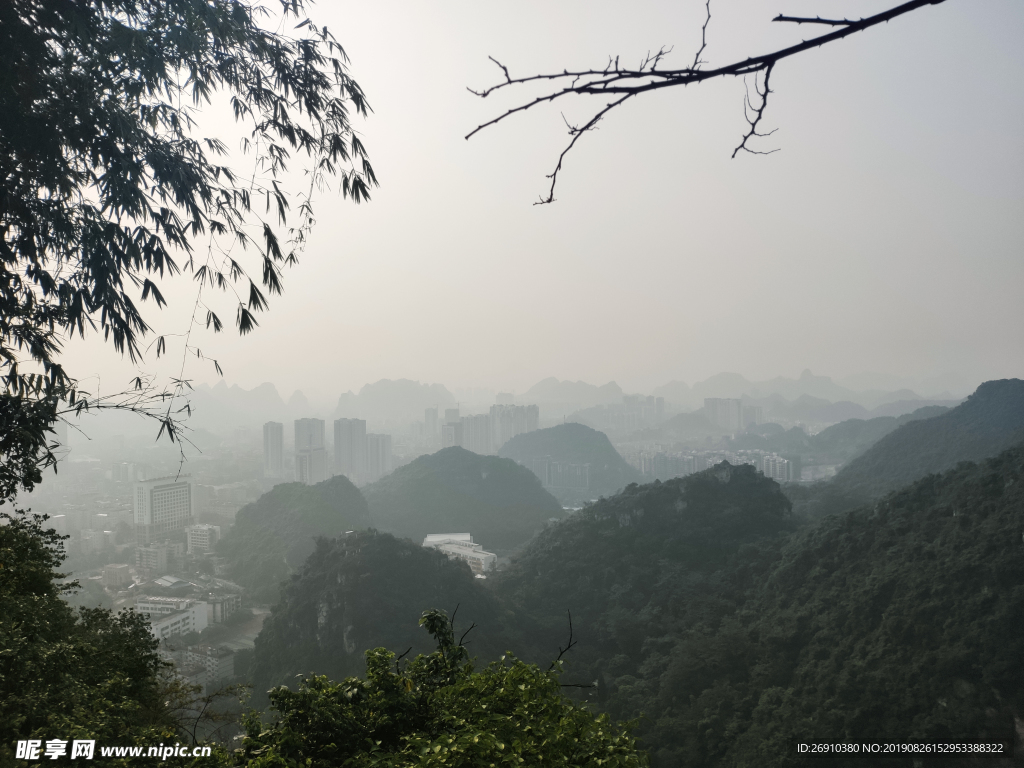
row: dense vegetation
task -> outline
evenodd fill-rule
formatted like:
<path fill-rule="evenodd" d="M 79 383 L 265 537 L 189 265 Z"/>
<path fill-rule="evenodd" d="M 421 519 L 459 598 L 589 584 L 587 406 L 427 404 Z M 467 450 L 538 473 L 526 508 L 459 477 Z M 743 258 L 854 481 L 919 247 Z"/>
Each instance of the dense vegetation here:
<path fill-rule="evenodd" d="M 314 548 L 314 538 L 320 536 L 336 536 L 346 531 L 368 527 L 369 511 L 366 501 L 355 486 L 343 475 L 312 486 L 295 483 L 281 484 L 240 510 L 237 514 L 235 524 L 218 546 L 218 550 L 227 560 L 229 576 L 246 590 L 249 600 L 270 605 L 278 600 L 280 582 L 299 568 Z"/>
<path fill-rule="evenodd" d="M 366 679 L 350 677 L 337 684 L 320 675 L 304 679 L 296 692 L 282 687 L 269 692 L 275 715 L 269 727 L 255 712 L 246 721 L 247 732 L 235 764 L 252 768 L 301 765 L 311 768 L 389 766 L 607 766 L 611 768 L 638 768 L 646 763 L 627 727 L 611 723 L 606 715 L 596 715 L 561 696 L 557 664 L 546 672 L 506 655 L 477 672 L 468 660 L 468 654 L 443 611 L 425 611 L 420 622 L 435 638 L 436 650 L 402 665 L 393 653 L 381 648 L 366 653 Z"/>
<path fill-rule="evenodd" d="M 478 624 L 468 639 L 473 652 L 489 662 L 512 648 L 508 640 L 517 617 L 501 609 L 494 597 L 461 561 L 452 560 L 440 552 L 377 531 L 351 533 L 332 540 L 318 539 L 316 550 L 287 584 L 282 601 L 267 619 L 256 642 L 253 675 L 256 691 L 261 693 L 273 685 L 291 683 L 298 674 L 320 674 L 335 680 L 362 673 L 365 649 L 384 647 L 400 653 L 411 647 L 414 652 L 430 652 L 430 642 L 424 632 L 416 630 L 416 620 L 426 606 L 439 606 L 456 613 L 460 625 Z"/>
<path fill-rule="evenodd" d="M 483 456 L 455 447 L 420 457 L 377 482 L 365 487 L 363 491 L 369 504 L 372 523 L 378 529 L 411 539 L 418 544 L 430 533 L 469 532 L 485 549 L 504 555 L 523 545 L 552 518 L 562 516 L 561 504 L 542 487 L 539 479 L 529 470 L 510 460 L 492 456 Z"/>
<path fill-rule="evenodd" d="M 961 405 L 933 418 L 908 423 L 886 436 L 868 451 L 840 471 L 834 482 L 839 489 L 868 498 L 874 498 L 902 487 L 930 473 L 941 472 L 952 468 L 962 461 L 978 461 L 992 456 L 1024 441 L 1024 381 L 1016 379 L 985 382 Z"/>
<path fill-rule="evenodd" d="M 537 620 L 552 640 L 569 609 L 580 644 L 570 656 L 569 675 L 574 680 L 599 682 L 595 699 L 614 717 L 640 717 L 640 738 L 656 766 L 783 766 L 796 764 L 795 741 L 963 741 L 1012 739 L 1013 717 L 1024 710 L 1024 558 L 1020 534 L 1024 526 L 1024 446 L 978 465 L 965 464 L 941 477 L 933 474 L 882 501 L 795 531 L 786 502 L 775 485 L 747 468 L 724 465 L 686 479 L 632 488 L 588 508 L 539 537 L 496 584 L 502 596 Z"/>
<path fill-rule="evenodd" d="M 795 529 L 789 504 L 778 485 L 747 465 L 734 467 L 724 463 L 713 469 L 684 478 L 642 486 L 630 485 L 622 493 L 589 506 L 538 537 L 496 582 L 497 592 L 517 610 L 538 621 L 537 641 L 553 652 L 567 632 L 567 611 L 571 611 L 577 645 L 568 660 L 570 678 L 583 682 L 600 681 L 598 692 L 603 699 L 607 681 L 628 674 L 636 674 L 649 656 L 689 628 L 735 609 L 738 599 L 735 586 L 723 583 L 723 573 L 736 567 L 737 558 L 745 562 L 752 544 Z"/>
<path fill-rule="evenodd" d="M 113 613 L 97 609 L 72 609 L 61 597 L 70 589 L 57 571 L 63 559 L 62 538 L 44 528 L 42 519 L 17 513 L 3 515 L 0 525 L 0 670 L 0 765 L 14 765 L 14 747 L 17 740 L 92 739 L 103 745 L 126 745 L 186 742 L 173 706 L 188 693 L 166 677 L 146 620 L 132 612 Z M 122 766 L 129 761 L 110 759 L 105 764 Z"/>
<path fill-rule="evenodd" d="M 529 466 L 533 459 L 547 457 L 554 462 L 565 462 L 590 465 L 590 487 L 580 492 L 583 498 L 590 499 L 600 496 L 613 494 L 630 483 L 640 481 L 642 477 L 639 472 L 627 463 L 615 449 L 605 434 L 579 423 L 569 423 L 518 435 L 509 441 L 499 450 L 499 455 Z"/>

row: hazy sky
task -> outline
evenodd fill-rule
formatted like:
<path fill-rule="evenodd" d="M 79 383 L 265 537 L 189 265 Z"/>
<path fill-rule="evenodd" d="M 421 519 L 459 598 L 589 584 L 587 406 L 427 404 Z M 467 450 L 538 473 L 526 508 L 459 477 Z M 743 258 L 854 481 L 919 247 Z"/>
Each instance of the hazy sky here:
<path fill-rule="evenodd" d="M 220 360 L 227 382 L 250 387 L 265 381 L 327 399 L 385 376 L 521 392 L 544 376 L 618 383 L 629 391 L 644 391 L 674 378 L 690 382 L 727 369 L 754 378 L 798 375 L 803 368 L 838 378 L 868 370 L 918 378 L 952 372 L 972 380 L 1024 375 L 1024 4 L 1016 0 L 952 0 L 778 65 L 765 122 L 778 131 L 760 146 L 782 150 L 767 157 L 729 156 L 743 132 L 743 81 L 722 81 L 645 96 L 613 114 L 568 157 L 554 206 L 533 206 L 567 137 L 562 118 L 584 119 L 603 102 L 581 98 L 520 115 L 465 142 L 465 133 L 527 96 L 529 91 L 479 100 L 465 90 L 497 82 L 491 54 L 519 74 L 603 64 L 611 54 L 635 63 L 650 49 L 675 45 L 669 64 L 688 65 L 699 35 L 703 2 L 425 2 L 321 0 L 313 15 L 342 41 L 375 113 L 359 124 L 381 184 L 371 203 L 358 207 L 329 192 L 318 200 L 319 224 L 301 264 L 286 273 L 286 289 L 249 338 L 201 336 L 202 349 Z M 718 66 L 822 31 L 769 22 L 776 13 L 867 15 L 892 3 L 713 0 L 706 61 Z M 97 339 L 68 349 L 67 362 L 73 374 L 101 373 L 106 387 L 128 375 Z M 180 278 L 166 291 L 175 308 L 152 318 L 162 332 L 184 331 L 195 288 Z M 185 375 L 213 384 L 213 370 L 190 362 Z"/>

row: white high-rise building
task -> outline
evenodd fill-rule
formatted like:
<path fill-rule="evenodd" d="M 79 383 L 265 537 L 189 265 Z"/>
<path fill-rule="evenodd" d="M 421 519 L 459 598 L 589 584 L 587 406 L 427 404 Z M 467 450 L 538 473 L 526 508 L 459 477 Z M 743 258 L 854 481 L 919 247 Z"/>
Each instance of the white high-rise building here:
<path fill-rule="evenodd" d="M 327 479 L 327 469 L 325 435 L 325 421 L 318 419 L 312 418 L 296 419 L 294 423 L 295 439 L 295 481 L 310 485 L 320 483 Z"/>
<path fill-rule="evenodd" d="M 278 422 L 266 422 L 263 427 L 263 441 L 264 477 L 278 478 L 283 476 L 283 424 Z"/>
<path fill-rule="evenodd" d="M 357 484 L 363 482 L 366 475 L 367 445 L 366 423 L 364 420 L 343 418 L 334 421 L 334 475 L 345 475 L 350 481 Z"/>
<path fill-rule="evenodd" d="M 162 539 L 173 532 L 182 531 L 194 523 L 195 511 L 195 488 L 189 475 L 174 477 L 167 477 L 136 482 L 134 490 L 133 499 L 133 515 L 137 538 L 140 544 L 148 544 L 153 541 Z"/>

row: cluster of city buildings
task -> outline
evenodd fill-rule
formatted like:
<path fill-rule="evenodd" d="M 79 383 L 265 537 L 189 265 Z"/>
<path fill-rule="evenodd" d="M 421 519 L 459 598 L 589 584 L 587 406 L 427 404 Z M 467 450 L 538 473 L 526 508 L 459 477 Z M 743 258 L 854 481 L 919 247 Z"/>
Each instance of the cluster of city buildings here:
<path fill-rule="evenodd" d="M 429 408 L 425 410 L 424 431 L 429 443 L 444 448 L 458 446 L 482 455 L 494 454 L 507 442 L 517 435 L 535 431 L 539 428 L 539 405 L 517 405 L 510 403 L 499 403 L 490 407 L 490 413 L 462 416 L 459 409 L 445 409 L 442 422 L 437 408 Z"/>
<path fill-rule="evenodd" d="M 763 410 L 760 406 L 744 406 L 741 399 L 727 398 L 704 398 L 704 413 L 713 426 L 718 427 L 725 433 L 734 434 L 747 430 L 749 427 L 762 424 L 764 419 Z"/>
<path fill-rule="evenodd" d="M 333 455 L 329 455 L 326 440 L 326 425 L 324 420 L 312 418 L 294 420 L 294 480 L 309 485 L 315 484 L 337 475 L 344 475 L 357 484 L 371 483 L 393 471 L 392 439 L 390 435 L 367 433 L 365 420 L 341 418 L 334 421 L 334 438 Z M 264 475 L 269 478 L 284 478 L 284 425 L 279 422 L 267 422 L 263 428 L 264 458 Z"/>
<path fill-rule="evenodd" d="M 590 463 L 576 463 L 565 461 L 553 461 L 550 456 L 534 457 L 527 465 L 539 479 L 545 488 L 584 490 L 590 487 Z"/>
<path fill-rule="evenodd" d="M 774 453 L 757 450 L 731 452 L 716 451 L 704 452 L 695 451 L 685 452 L 651 451 L 641 451 L 636 455 L 635 466 L 649 479 L 667 480 L 676 477 L 686 476 L 711 468 L 725 460 L 734 465 L 746 464 L 754 466 L 766 476 L 781 483 L 800 479 L 795 463 Z"/>

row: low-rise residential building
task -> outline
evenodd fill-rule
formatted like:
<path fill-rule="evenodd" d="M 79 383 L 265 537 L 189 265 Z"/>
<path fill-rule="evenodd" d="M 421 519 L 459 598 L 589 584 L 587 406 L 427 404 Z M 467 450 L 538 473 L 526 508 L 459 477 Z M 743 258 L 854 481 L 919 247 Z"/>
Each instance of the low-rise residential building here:
<path fill-rule="evenodd" d="M 221 535 L 221 530 L 220 526 L 208 524 L 196 524 L 186 528 L 187 546 L 187 550 L 189 554 L 203 554 L 213 551 L 216 544 L 220 539 Z"/>
<path fill-rule="evenodd" d="M 495 567 L 498 557 L 493 553 L 483 550 L 483 545 L 474 543 L 470 533 L 454 533 L 452 534 L 430 534 L 423 540 L 423 546 L 437 549 L 453 559 L 460 559 L 468 563 L 475 574 L 483 574 Z"/>
<path fill-rule="evenodd" d="M 206 603 L 192 598 L 155 596 L 139 596 L 136 601 L 136 611 L 149 618 L 152 633 L 158 639 L 163 640 L 173 636 L 202 631 L 208 626 L 208 607 Z"/>

